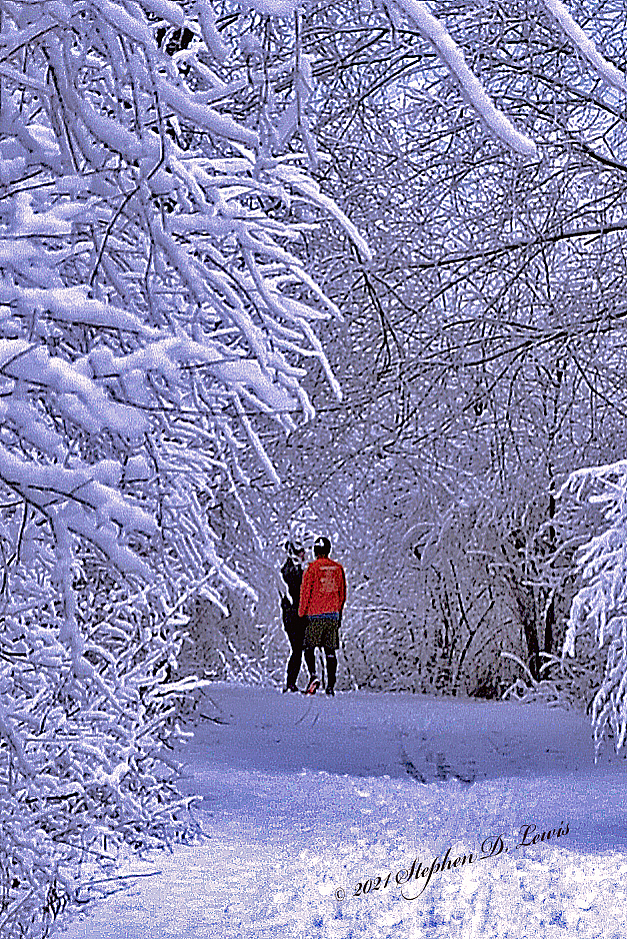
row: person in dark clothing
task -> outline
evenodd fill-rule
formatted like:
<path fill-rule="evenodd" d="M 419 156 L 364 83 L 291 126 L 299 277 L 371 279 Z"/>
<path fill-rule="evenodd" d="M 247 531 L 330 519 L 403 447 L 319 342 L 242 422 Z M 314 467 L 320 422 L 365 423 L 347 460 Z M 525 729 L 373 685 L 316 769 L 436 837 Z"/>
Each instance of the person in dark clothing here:
<path fill-rule="evenodd" d="M 303 547 L 299 543 L 290 541 L 286 545 L 287 557 L 281 569 L 281 575 L 287 587 L 287 594 L 281 598 L 281 603 L 283 624 L 291 647 L 291 653 L 287 666 L 286 686 L 283 692 L 296 692 L 298 689 L 296 684 L 301 667 L 304 635 L 306 622 L 305 618 L 300 616 L 298 612 L 301 585 L 303 576 L 303 564 L 305 553 Z"/>

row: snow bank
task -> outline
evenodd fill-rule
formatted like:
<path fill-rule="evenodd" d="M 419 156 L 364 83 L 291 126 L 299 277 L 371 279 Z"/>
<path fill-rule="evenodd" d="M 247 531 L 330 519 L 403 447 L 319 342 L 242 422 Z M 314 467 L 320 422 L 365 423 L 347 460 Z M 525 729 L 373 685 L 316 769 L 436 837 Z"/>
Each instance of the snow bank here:
<path fill-rule="evenodd" d="M 620 939 L 627 928 L 627 831 L 623 807 L 625 763 L 610 755 L 595 767 L 588 725 L 580 716 L 516 704 L 433 700 L 422 696 L 350 693 L 332 699 L 282 695 L 272 690 L 215 684 L 204 698 L 202 723 L 185 754 L 189 773 L 182 789 L 203 796 L 199 817 L 208 841 L 128 865 L 124 873 L 159 874 L 134 880 L 132 888 L 105 901 L 68 925 L 67 939 L 100 939 L 228 936 L 257 939 L 279 936 L 289 939 L 430 939 L 596 937 Z M 426 877 L 436 857 L 443 859 L 448 849 L 450 860 L 466 855 L 466 862 Z M 475 782 L 463 781 L 472 757 L 476 773 Z M 413 890 L 402 888 L 410 871 Z"/>

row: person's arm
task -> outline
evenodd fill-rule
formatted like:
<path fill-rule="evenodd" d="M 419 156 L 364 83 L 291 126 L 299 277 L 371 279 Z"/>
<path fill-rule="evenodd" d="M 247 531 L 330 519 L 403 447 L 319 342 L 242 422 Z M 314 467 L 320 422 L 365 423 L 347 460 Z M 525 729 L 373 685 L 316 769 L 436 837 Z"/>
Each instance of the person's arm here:
<path fill-rule="evenodd" d="M 312 578 L 310 574 L 311 567 L 308 567 L 304 574 L 301 585 L 298 613 L 299 617 L 305 616 L 307 611 L 311 592 L 311 586 Z"/>
<path fill-rule="evenodd" d="M 340 608 L 339 612 L 342 613 L 346 600 L 347 590 L 346 585 L 346 581 L 344 568 L 340 566 L 341 575 L 340 596 Z"/>
<path fill-rule="evenodd" d="M 289 557 L 283 566 L 281 573 L 284 581 L 287 585 L 290 603 L 295 608 L 298 606 L 302 576 L 302 571 Z"/>

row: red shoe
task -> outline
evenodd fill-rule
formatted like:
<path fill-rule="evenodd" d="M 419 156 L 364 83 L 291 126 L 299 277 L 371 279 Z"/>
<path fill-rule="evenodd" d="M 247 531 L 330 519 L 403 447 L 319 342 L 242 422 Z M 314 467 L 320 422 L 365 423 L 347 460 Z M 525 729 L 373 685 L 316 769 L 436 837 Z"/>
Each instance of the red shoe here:
<path fill-rule="evenodd" d="M 316 676 L 312 676 L 310 680 L 306 690 L 304 693 L 311 695 L 315 694 L 320 685 L 320 680 Z"/>

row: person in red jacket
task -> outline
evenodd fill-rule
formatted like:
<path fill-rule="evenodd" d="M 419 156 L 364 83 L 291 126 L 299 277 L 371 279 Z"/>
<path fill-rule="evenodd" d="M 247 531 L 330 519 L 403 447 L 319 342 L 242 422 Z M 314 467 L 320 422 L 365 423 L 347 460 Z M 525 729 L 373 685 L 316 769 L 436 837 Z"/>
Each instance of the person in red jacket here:
<path fill-rule="evenodd" d="M 314 693 L 319 684 L 315 671 L 315 647 L 324 647 L 327 669 L 327 685 L 326 692 L 329 696 L 334 694 L 337 669 L 336 651 L 339 647 L 339 627 L 346 598 L 346 582 L 344 569 L 341 564 L 330 559 L 331 543 L 327 537 L 319 537 L 314 544 L 315 560 L 308 566 L 302 579 L 298 615 L 307 617 L 303 646 L 305 661 L 309 670 L 310 678 L 307 693 Z"/>

